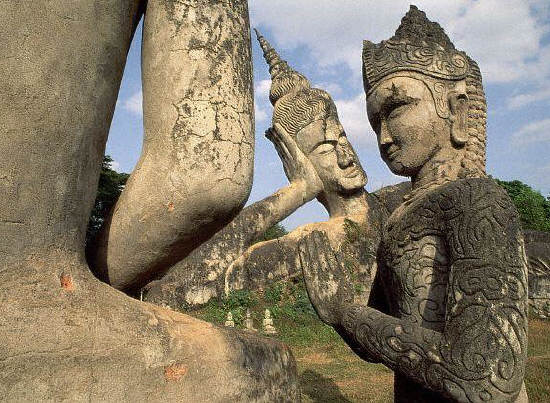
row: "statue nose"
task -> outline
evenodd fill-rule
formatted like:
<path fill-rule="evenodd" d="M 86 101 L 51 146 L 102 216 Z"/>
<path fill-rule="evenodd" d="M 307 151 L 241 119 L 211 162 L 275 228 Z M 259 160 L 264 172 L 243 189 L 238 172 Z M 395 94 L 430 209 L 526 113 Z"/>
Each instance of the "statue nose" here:
<path fill-rule="evenodd" d="M 353 163 L 353 157 L 350 150 L 346 146 L 339 143 L 337 149 L 337 160 L 338 164 L 341 168 L 345 168 L 349 166 Z"/>
<path fill-rule="evenodd" d="M 385 146 L 389 145 L 393 142 L 391 134 L 386 122 L 384 119 L 381 123 L 380 130 L 379 139 L 379 143 L 381 146 Z"/>

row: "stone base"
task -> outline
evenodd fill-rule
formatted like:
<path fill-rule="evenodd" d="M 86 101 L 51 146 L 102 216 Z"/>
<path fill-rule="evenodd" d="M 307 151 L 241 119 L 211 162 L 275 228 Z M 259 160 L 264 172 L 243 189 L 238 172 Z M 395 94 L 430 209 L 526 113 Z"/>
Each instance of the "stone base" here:
<path fill-rule="evenodd" d="M 0 396 L 7 401 L 98 401 L 131 402 L 137 401 L 166 402 L 194 401 L 199 402 L 299 401 L 298 381 L 295 361 L 289 349 L 280 342 L 232 329 L 222 328 L 164 308 L 135 300 L 96 280 L 82 263 L 59 264 L 57 260 L 30 261 L 0 272 Z"/>

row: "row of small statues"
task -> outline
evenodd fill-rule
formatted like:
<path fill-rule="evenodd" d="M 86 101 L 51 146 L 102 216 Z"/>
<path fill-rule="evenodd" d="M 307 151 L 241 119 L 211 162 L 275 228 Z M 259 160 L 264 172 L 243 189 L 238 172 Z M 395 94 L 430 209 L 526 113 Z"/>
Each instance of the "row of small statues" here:
<path fill-rule="evenodd" d="M 277 331 L 274 325 L 270 310 L 267 307 L 264 312 L 264 318 L 262 321 L 263 334 L 276 335 Z M 246 313 L 244 324 L 246 330 L 255 331 L 259 330 L 254 327 L 254 321 L 252 318 L 251 313 L 249 308 L 247 308 Z M 232 312 L 231 311 L 227 313 L 227 318 L 225 322 L 225 327 L 235 327 L 235 323 L 234 321 Z"/>

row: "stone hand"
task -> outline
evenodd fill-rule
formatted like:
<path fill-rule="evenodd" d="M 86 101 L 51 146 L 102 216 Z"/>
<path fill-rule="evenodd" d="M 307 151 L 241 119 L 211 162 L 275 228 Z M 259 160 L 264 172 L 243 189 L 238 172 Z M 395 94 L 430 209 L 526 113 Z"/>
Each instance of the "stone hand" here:
<path fill-rule="evenodd" d="M 292 136 L 280 125 L 275 123 L 273 128 L 268 129 L 265 135 L 274 145 L 279 156 L 282 162 L 285 173 L 291 184 L 297 185 L 303 187 L 304 199 L 308 201 L 317 196 L 323 189 L 323 184 L 311 162 L 299 148 Z"/>
<path fill-rule="evenodd" d="M 319 231 L 314 231 L 302 240 L 297 247 L 308 294 L 313 305 L 321 320 L 330 325 L 339 327 L 341 323 L 344 307 L 353 302 L 353 287 L 349 271 L 344 266 L 339 258 L 331 248 L 328 238 L 325 234 Z"/>

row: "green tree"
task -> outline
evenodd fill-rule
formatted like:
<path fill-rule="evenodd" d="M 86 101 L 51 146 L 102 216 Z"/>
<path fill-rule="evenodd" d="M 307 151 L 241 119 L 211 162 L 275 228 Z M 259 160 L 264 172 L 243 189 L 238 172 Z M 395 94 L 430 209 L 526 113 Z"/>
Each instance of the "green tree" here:
<path fill-rule="evenodd" d="M 550 198 L 546 198 L 539 192 L 534 190 L 529 186 L 518 180 L 510 181 L 505 181 L 497 180 L 497 183 L 505 189 L 514 203 L 519 213 L 523 228 L 550 232 Z"/>
<path fill-rule="evenodd" d="M 279 224 L 275 224 L 275 225 L 266 230 L 266 231 L 260 239 L 258 239 L 256 243 L 274 239 L 281 237 L 287 234 L 288 234 L 288 232 L 284 227 L 283 225 Z"/>
<path fill-rule="evenodd" d="M 89 221 L 86 236 L 87 242 L 91 240 L 97 234 L 109 212 L 116 202 L 130 174 L 123 173 L 119 173 L 112 169 L 112 164 L 113 160 L 110 156 L 106 155 L 103 159 L 96 198 Z"/>

